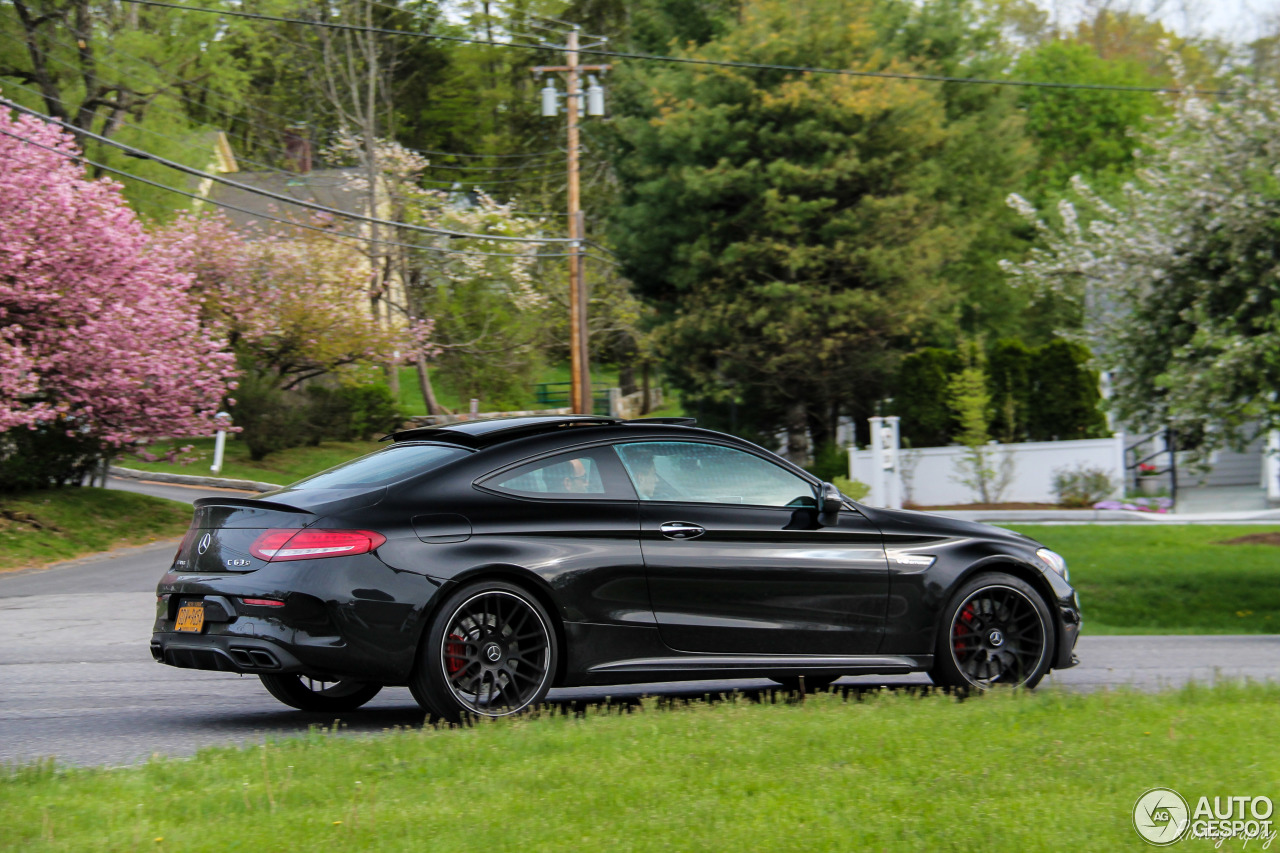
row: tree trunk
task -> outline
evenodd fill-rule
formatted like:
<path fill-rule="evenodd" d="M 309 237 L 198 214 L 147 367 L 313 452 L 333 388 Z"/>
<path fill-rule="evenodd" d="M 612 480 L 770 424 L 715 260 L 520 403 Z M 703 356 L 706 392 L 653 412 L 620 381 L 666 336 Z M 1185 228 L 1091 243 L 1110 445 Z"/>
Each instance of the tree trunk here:
<path fill-rule="evenodd" d="M 416 363 L 419 385 L 429 415 L 435 416 L 445 414 L 453 414 L 439 404 L 435 397 L 429 373 L 429 366 L 425 357 L 419 354 Z"/>
<path fill-rule="evenodd" d="M 815 453 L 834 441 L 834 431 L 832 425 L 815 413 L 806 412 L 806 421 Z"/>
<path fill-rule="evenodd" d="M 399 373 L 399 362 L 393 361 L 386 364 L 386 371 L 388 387 L 393 398 L 398 401 L 400 398 L 401 387 Z"/>
<path fill-rule="evenodd" d="M 797 401 L 788 408 L 787 424 L 787 440 L 786 457 L 794 464 L 801 466 L 809 464 L 810 448 L 808 432 L 808 421 L 805 404 Z"/>
<path fill-rule="evenodd" d="M 619 386 L 622 394 L 627 395 L 635 393 L 637 389 L 635 365 L 633 360 L 628 359 L 619 363 Z"/>

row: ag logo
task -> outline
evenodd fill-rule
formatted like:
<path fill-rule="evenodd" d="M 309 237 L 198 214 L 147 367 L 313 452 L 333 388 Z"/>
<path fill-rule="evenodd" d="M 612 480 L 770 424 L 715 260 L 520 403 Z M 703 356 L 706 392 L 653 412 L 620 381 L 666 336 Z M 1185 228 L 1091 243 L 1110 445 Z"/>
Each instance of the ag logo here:
<path fill-rule="evenodd" d="M 1190 811 L 1186 802 L 1177 792 L 1167 788 L 1151 788 L 1139 797 L 1133 808 L 1133 825 L 1140 836 L 1149 843 L 1156 846 L 1168 846 L 1182 838 L 1189 825 Z"/>

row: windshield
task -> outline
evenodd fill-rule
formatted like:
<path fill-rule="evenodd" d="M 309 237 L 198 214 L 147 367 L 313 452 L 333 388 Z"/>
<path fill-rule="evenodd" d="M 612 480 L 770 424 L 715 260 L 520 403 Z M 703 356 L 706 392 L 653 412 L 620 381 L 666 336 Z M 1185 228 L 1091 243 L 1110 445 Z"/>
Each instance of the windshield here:
<path fill-rule="evenodd" d="M 290 485 L 289 489 L 347 489 L 381 487 L 437 468 L 468 454 L 469 450 L 451 446 L 416 444 L 394 444 L 389 447 L 332 468 Z"/>

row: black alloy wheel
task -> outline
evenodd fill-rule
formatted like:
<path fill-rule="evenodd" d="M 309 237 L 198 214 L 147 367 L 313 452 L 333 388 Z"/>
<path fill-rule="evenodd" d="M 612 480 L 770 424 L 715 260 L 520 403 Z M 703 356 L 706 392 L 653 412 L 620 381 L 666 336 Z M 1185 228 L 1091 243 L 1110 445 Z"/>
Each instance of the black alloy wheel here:
<path fill-rule="evenodd" d="M 422 707 L 454 723 L 469 715 L 497 717 L 513 715 L 540 702 L 548 692 L 557 664 L 557 647 L 550 617 L 540 603 L 520 586 L 500 581 L 488 581 L 462 588 L 444 604 L 428 630 L 410 688 Z"/>
<path fill-rule="evenodd" d="M 984 690 L 997 685 L 1034 688 L 1049 669 L 1053 642 L 1050 613 L 1041 596 L 1023 580 L 1003 573 L 979 575 L 959 589 L 944 612 L 943 631 L 940 635 L 931 677 L 938 684 Z"/>
<path fill-rule="evenodd" d="M 266 689 L 277 699 L 287 705 L 305 711 L 330 712 L 341 712 L 354 710 L 364 705 L 378 694 L 382 688 L 381 684 L 353 680 L 325 681 L 295 674 L 263 673 L 259 677 Z"/>

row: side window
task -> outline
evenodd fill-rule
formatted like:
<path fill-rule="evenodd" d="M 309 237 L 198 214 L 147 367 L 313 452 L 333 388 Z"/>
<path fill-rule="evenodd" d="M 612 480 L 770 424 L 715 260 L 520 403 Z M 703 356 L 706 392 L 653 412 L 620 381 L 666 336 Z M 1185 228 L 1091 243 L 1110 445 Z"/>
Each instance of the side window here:
<path fill-rule="evenodd" d="M 610 467 L 617 469 L 617 462 L 605 457 L 613 452 L 607 448 L 594 448 L 581 451 L 565 453 L 535 461 L 504 472 L 484 480 L 480 483 L 487 488 L 520 496 L 577 500 L 586 499 L 633 499 L 624 483 L 610 483 Z M 625 490 L 628 494 L 620 494 L 620 490 Z"/>
<path fill-rule="evenodd" d="M 817 506 L 814 489 L 806 480 L 756 455 L 724 446 L 690 442 L 639 442 L 617 445 L 617 450 L 641 500 L 744 504 L 759 506 Z"/>

